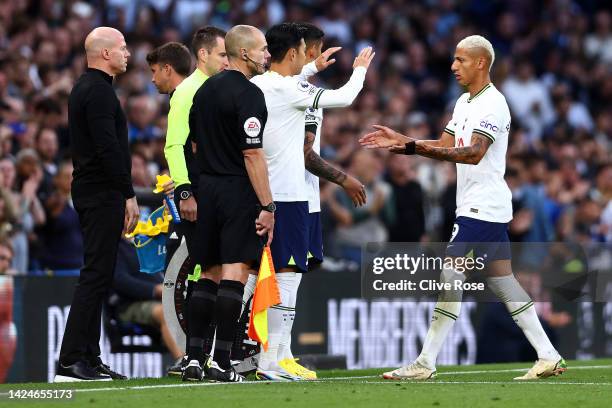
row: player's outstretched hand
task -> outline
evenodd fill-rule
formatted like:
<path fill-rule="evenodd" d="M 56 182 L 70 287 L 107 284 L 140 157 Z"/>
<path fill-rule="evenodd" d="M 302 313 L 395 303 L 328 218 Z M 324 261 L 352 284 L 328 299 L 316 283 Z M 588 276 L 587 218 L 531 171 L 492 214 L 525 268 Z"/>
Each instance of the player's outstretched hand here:
<path fill-rule="evenodd" d="M 359 207 L 365 205 L 367 199 L 364 185 L 360 181 L 353 177 L 348 174 L 344 181 L 341 185 L 345 192 L 351 199 L 355 207 Z"/>
<path fill-rule="evenodd" d="M 135 196 L 131 198 L 126 200 L 125 214 L 124 221 L 124 230 L 122 235 L 133 232 L 136 226 L 139 219 L 139 210 L 137 201 Z"/>
<path fill-rule="evenodd" d="M 371 149 L 378 148 L 391 148 L 395 146 L 403 146 L 411 140 L 411 139 L 385 126 L 377 125 L 373 125 L 376 131 L 367 134 L 358 140 L 362 147 Z"/>
<path fill-rule="evenodd" d="M 354 61 L 353 68 L 362 67 L 366 68 L 366 70 L 367 70 L 369 66 L 375 55 L 375 53 L 372 48 L 373 47 L 365 47 L 359 54 L 355 59 Z"/>
<path fill-rule="evenodd" d="M 343 47 L 331 47 L 324 51 L 315 61 L 316 68 L 320 72 L 324 70 L 336 62 L 335 58 L 329 59 L 332 55 L 339 51 Z"/>
<path fill-rule="evenodd" d="M 256 221 L 256 233 L 260 236 L 264 236 L 266 233 L 268 237 L 266 245 L 269 246 L 271 243 L 273 238 L 274 222 L 274 213 L 267 211 L 262 210 L 259 215 Z"/>

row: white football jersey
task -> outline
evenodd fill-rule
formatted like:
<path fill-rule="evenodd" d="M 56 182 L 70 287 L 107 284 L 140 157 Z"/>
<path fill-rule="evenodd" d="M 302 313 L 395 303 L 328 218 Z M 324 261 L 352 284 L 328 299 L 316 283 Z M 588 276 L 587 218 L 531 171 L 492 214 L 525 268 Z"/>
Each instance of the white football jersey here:
<path fill-rule="evenodd" d="M 455 137 L 455 147 L 469 146 L 473 132 L 487 138 L 492 142 L 483 158 L 477 165 L 463 164 L 457 163 L 457 174 L 456 217 L 463 216 L 490 222 L 507 223 L 512 219 L 512 196 L 504 178 L 506 166 L 506 155 L 511 119 L 510 112 L 504 96 L 499 92 L 493 84 L 489 83 L 479 92 L 470 98 L 469 93 L 463 94 L 456 103 L 451 120 L 444 130 Z"/>
<path fill-rule="evenodd" d="M 304 174 L 305 166 L 303 150 L 305 134 L 305 112 L 307 108 L 341 107 L 350 105 L 362 88 L 366 70 L 362 67 L 357 67 L 350 79 L 343 87 L 333 90 L 326 90 L 292 76 L 283 76 L 273 71 L 269 71 L 261 75 L 256 76 L 251 79 L 262 91 L 265 97 L 268 116 L 263 135 L 263 147 L 267 161 L 271 189 L 274 201 L 287 202 L 308 201 L 308 190 Z"/>
<path fill-rule="evenodd" d="M 321 212 L 320 201 L 319 177 L 314 175 L 307 170 L 306 169 L 305 175 L 308 192 L 308 197 L 309 213 Z M 311 125 L 315 125 L 317 128 L 314 142 L 312 148 L 314 152 L 320 155 L 321 135 L 321 129 L 323 117 L 323 109 L 321 108 L 316 109 L 312 108 L 308 108 L 306 111 L 306 118 L 305 120 L 306 126 Z"/>

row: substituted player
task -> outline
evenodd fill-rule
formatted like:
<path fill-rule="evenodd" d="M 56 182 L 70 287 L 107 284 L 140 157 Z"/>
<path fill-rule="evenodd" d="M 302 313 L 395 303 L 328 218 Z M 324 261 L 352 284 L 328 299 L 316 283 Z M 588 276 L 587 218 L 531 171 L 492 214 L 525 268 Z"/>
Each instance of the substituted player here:
<path fill-rule="evenodd" d="M 474 35 L 465 38 L 458 43 L 451 69 L 457 81 L 468 90 L 457 101 L 451 119 L 438 140 L 413 140 L 386 127 L 374 126 L 377 130 L 359 139 L 362 145 L 369 148 L 389 148 L 393 153 L 413 154 L 457 163 L 457 202 L 456 219 L 451 238 L 446 251 L 448 258 L 462 258 L 470 255 L 486 259 L 488 286 L 505 304 L 512 317 L 538 354 L 538 362 L 524 375 L 515 380 L 532 380 L 560 374 L 566 370 L 565 361 L 550 342 L 539 321 L 532 301 L 513 275 L 511 267 L 511 254 L 507 229 L 512 216 L 511 193 L 504 179 L 506 156 L 511 118 L 505 98 L 492 83 L 489 74 L 495 55 L 491 43 L 482 36 Z M 436 375 L 435 363 L 443 343 L 459 314 L 461 306 L 462 290 L 440 292 L 421 354 L 413 363 L 383 374 L 384 379 L 420 380 L 432 378 Z M 441 278 L 443 282 L 464 282 L 466 276 L 452 269 L 444 269 Z"/>

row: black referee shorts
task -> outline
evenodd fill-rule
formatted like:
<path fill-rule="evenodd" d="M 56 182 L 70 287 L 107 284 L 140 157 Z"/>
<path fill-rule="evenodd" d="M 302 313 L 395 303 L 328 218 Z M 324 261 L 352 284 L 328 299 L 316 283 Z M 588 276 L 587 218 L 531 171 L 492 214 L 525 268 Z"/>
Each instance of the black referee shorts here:
<path fill-rule="evenodd" d="M 210 176 L 202 174 L 199 183 L 198 196 L 197 241 L 196 246 L 197 250 L 196 259 L 204 269 L 220 264 L 241 263 L 251 264 L 259 262 L 264 244 L 264 239 L 256 234 L 255 221 L 258 216 L 258 200 L 248 177 L 232 176 Z"/>

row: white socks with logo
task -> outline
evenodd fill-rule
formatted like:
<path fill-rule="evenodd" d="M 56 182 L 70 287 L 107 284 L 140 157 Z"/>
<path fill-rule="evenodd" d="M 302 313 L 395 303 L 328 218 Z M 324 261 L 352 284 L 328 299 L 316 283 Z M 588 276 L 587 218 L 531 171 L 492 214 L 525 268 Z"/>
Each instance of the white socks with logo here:
<path fill-rule="evenodd" d="M 278 272 L 276 276 L 281 298 L 281 304 L 272 307 L 268 309 L 268 351 L 263 351 L 260 353 L 259 368 L 263 370 L 267 370 L 277 366 L 277 362 L 283 358 L 280 353 L 279 347 L 287 330 L 289 330 L 289 336 L 295 314 L 295 299 L 294 292 L 296 281 L 299 286 L 299 281 L 297 281 L 296 273 L 292 272 Z M 285 339 L 283 346 L 282 354 L 286 354 L 287 343 Z"/>
<path fill-rule="evenodd" d="M 302 273 L 282 273 L 283 277 L 283 280 L 287 282 L 287 285 L 291 286 L 291 297 L 288 304 L 287 319 L 285 320 L 281 339 L 278 351 L 278 360 L 290 359 L 294 359 L 291 349 L 291 339 L 292 329 L 296 313 L 295 308 L 297 300 L 297 294 L 302 277 Z"/>
<path fill-rule="evenodd" d="M 437 357 L 445 340 L 459 315 L 461 307 L 462 294 L 463 290 L 458 290 L 442 291 L 439 295 L 436 305 L 433 311 L 431 323 L 426 336 L 421 353 L 416 360 L 418 363 L 434 371 Z M 440 282 L 445 283 L 450 283 L 454 286 L 456 281 L 463 283 L 465 280 L 465 274 L 456 272 L 452 269 L 445 269 L 442 272 Z"/>
<path fill-rule="evenodd" d="M 530 343 L 536 351 L 539 359 L 554 360 L 559 360 L 561 357 L 550 341 L 542 327 L 535 310 L 534 303 L 513 275 L 498 277 L 491 277 L 486 280 L 491 291 L 497 295 L 505 304 L 513 319 L 522 330 Z"/>

